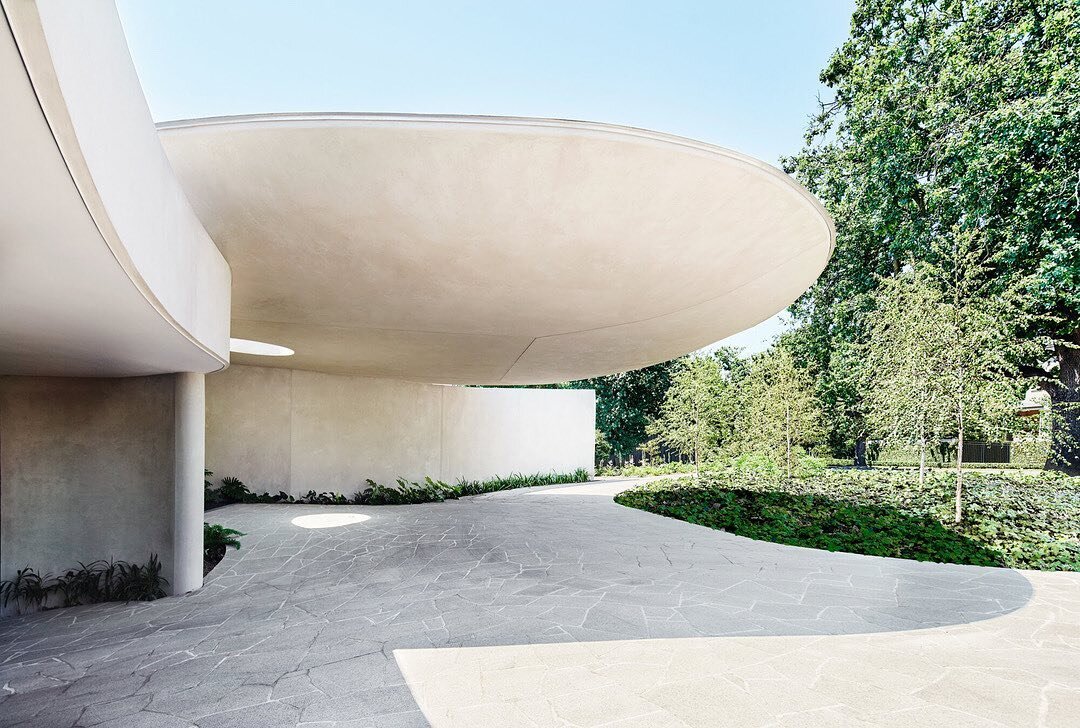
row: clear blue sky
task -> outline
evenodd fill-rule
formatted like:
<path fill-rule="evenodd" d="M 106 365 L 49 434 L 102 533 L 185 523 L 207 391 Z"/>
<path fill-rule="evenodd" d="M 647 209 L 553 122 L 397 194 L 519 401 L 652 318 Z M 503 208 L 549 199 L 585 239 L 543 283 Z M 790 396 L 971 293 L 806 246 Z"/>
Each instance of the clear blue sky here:
<path fill-rule="evenodd" d="M 815 110 L 819 70 L 845 37 L 854 0 L 704 0 L 700 2 L 613 0 L 505 0 L 480 2 L 238 1 L 153 2 L 120 0 L 119 8 L 134 59 L 155 120 L 280 111 L 361 111 L 493 114 L 581 119 L 632 125 L 682 135 L 745 152 L 774 164 L 800 147 L 807 116 Z M 776 319 L 725 342 L 757 350 L 781 329 Z"/>

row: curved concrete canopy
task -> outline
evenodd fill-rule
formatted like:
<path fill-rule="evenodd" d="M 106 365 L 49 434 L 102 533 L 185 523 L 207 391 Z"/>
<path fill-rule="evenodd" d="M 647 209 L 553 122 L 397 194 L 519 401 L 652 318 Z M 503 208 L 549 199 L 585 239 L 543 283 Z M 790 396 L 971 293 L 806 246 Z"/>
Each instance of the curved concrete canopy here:
<path fill-rule="evenodd" d="M 831 253 L 834 233 L 829 217 L 811 195 L 781 172 L 755 159 L 711 145 L 639 129 L 583 122 L 499 117 L 352 114 L 292 114 L 179 121 L 158 125 L 163 146 L 196 212 L 234 272 L 232 335 L 294 348 L 295 356 L 275 361 L 237 354 L 234 362 L 447 383 L 547 383 L 629 370 L 678 356 L 750 327 L 787 306 L 817 278 Z"/>
<path fill-rule="evenodd" d="M 227 264 L 192 211 L 165 157 L 125 42 L 119 17 L 111 3 L 19 2 L 0 0 L 0 198 L 0 374 L 83 376 L 129 376 L 181 371 L 208 372 L 228 364 L 230 278 Z"/>

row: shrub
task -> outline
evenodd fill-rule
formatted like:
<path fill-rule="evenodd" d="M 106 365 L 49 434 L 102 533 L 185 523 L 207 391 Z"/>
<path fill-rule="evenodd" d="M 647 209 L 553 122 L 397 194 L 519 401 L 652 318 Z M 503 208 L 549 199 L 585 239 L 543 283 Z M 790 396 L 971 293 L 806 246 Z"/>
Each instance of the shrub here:
<path fill-rule="evenodd" d="M 828 465 L 825 459 L 807 455 L 799 456 L 795 471 L 794 476 L 802 479 L 815 477 L 823 475 L 827 469 Z"/>
<path fill-rule="evenodd" d="M 48 607 L 54 596 L 61 606 L 66 607 L 108 601 L 149 601 L 166 596 L 167 579 L 161 575 L 161 565 L 156 554 L 151 554 L 146 564 L 134 564 L 124 561 L 108 561 L 100 560 L 87 563 L 80 562 L 77 568 L 66 570 L 63 575 L 54 578 L 51 574 L 40 575 L 28 566 L 17 571 L 13 579 L 0 582 L 0 607 L 14 604 L 19 613 Z"/>
<path fill-rule="evenodd" d="M 748 452 L 737 456 L 732 462 L 732 466 L 738 471 L 759 473 L 769 475 L 776 475 L 780 473 L 780 468 L 774 458 L 767 454 L 758 452 Z"/>
<path fill-rule="evenodd" d="M 218 524 L 204 523 L 204 576 L 222 560 L 228 547 L 239 549 L 241 545 L 237 538 L 246 534 L 234 529 L 228 528 Z"/>
<path fill-rule="evenodd" d="M 605 476 L 634 477 L 666 475 L 670 474 L 693 473 L 693 464 L 677 462 L 659 463 L 647 465 L 629 465 L 599 468 L 598 475 Z M 703 468 L 707 469 L 710 467 L 707 463 Z"/>
<path fill-rule="evenodd" d="M 19 613 L 43 607 L 51 592 L 52 574 L 42 576 L 28 566 L 24 568 L 17 571 L 13 579 L 0 582 L 0 606 L 6 607 L 10 604 L 14 604 Z"/>
<path fill-rule="evenodd" d="M 120 561 L 116 563 L 116 574 L 112 583 L 113 598 L 122 601 L 151 601 L 167 596 L 165 589 L 169 582 L 161 574 L 161 565 L 156 554 L 151 554 L 150 558 L 146 564 L 142 565 Z"/>
<path fill-rule="evenodd" d="M 251 498 L 254 494 L 248 489 L 244 483 L 237 478 L 233 477 L 223 477 L 218 492 L 218 496 L 223 500 L 234 502 L 245 502 Z"/>
<path fill-rule="evenodd" d="M 78 568 L 69 570 L 56 580 L 56 590 L 61 594 L 64 607 L 82 604 L 89 604 L 113 599 L 112 589 L 117 565 L 115 561 L 104 561 L 100 560 L 86 564 L 79 562 Z"/>

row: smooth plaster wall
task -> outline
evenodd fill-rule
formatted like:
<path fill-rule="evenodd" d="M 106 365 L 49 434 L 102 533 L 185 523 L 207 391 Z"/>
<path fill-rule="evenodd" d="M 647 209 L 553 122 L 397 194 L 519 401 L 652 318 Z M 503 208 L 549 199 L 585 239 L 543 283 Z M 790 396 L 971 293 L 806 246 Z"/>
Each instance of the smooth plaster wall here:
<path fill-rule="evenodd" d="M 58 573 L 81 562 L 111 558 L 145 562 L 151 552 L 159 554 L 166 577 L 171 575 L 173 542 L 174 376 L 163 375 L 131 378 L 98 378 L 0 377 L 0 578 L 10 578 L 16 569 L 29 565 L 40 572 Z"/>
<path fill-rule="evenodd" d="M 569 472 L 579 468 L 593 469 L 595 440 L 595 393 L 591 390 L 575 390 L 441 387 L 443 395 L 441 475 L 444 480 L 473 479 L 482 475 L 549 472 Z"/>
<path fill-rule="evenodd" d="M 206 376 L 207 424 L 207 466 L 218 476 L 237 476 L 253 489 L 298 494 L 311 490 L 351 493 L 363 487 L 366 477 L 390 485 L 399 475 L 414 481 L 429 476 L 445 480 L 480 479 L 517 472 L 528 473 L 592 469 L 595 426 L 595 394 L 590 390 L 537 390 L 465 388 L 292 370 L 234 365 L 224 372 Z"/>

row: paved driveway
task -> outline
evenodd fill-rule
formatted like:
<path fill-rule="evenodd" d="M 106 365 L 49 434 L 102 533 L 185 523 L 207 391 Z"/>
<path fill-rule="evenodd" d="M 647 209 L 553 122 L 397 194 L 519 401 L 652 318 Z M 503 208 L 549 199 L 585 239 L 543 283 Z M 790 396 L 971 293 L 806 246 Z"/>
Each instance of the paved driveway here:
<path fill-rule="evenodd" d="M 439 504 L 390 507 L 232 506 L 212 512 L 207 519 L 246 531 L 241 552 L 230 552 L 197 594 L 140 605 L 113 604 L 54 611 L 0 622 L 0 725 L 213 728 L 227 726 L 433 726 L 1014 725 L 1075 725 L 1080 711 L 1080 581 L 1075 574 L 1043 574 L 977 567 L 946 566 L 823 552 L 757 542 L 618 506 L 610 498 L 633 481 L 600 482 L 512 491 Z"/>

